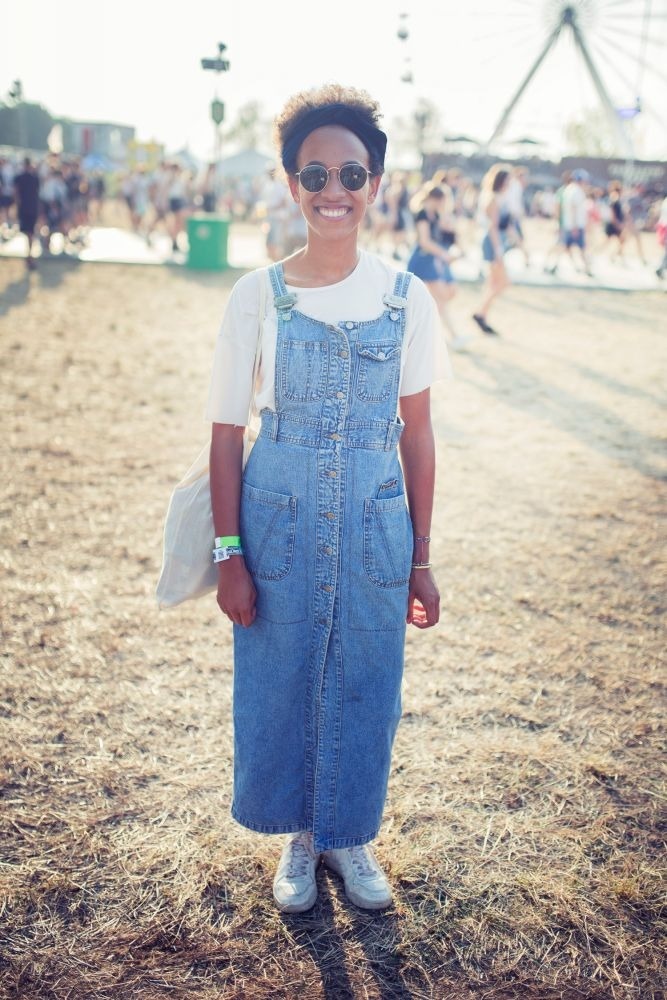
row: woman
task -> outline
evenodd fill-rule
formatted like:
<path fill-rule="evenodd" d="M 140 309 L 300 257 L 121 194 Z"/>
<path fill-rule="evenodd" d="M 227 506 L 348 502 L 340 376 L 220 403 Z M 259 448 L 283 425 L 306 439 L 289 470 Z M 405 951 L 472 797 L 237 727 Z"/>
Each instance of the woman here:
<path fill-rule="evenodd" d="M 508 246 L 508 232 L 512 224 L 510 214 L 503 208 L 510 177 L 510 170 L 497 163 L 487 172 L 482 181 L 480 199 L 480 219 L 484 232 L 482 243 L 482 257 L 490 266 L 481 304 L 473 318 L 483 332 L 489 335 L 497 335 L 497 331 L 488 324 L 487 317 L 491 304 L 510 284 L 504 262 L 504 253 Z"/>
<path fill-rule="evenodd" d="M 388 224 L 393 246 L 393 257 L 396 261 L 401 259 L 401 249 L 407 242 L 409 218 L 409 196 L 407 184 L 404 174 L 396 171 L 392 176 L 389 184 L 384 193 L 384 200 Z"/>
<path fill-rule="evenodd" d="M 612 245 L 616 239 L 616 254 L 620 259 L 623 255 L 626 233 L 626 217 L 622 197 L 622 184 L 618 181 L 611 181 L 608 186 L 608 202 L 609 216 L 605 223 L 604 229 L 608 245 Z"/>
<path fill-rule="evenodd" d="M 446 247 L 446 239 L 443 235 L 443 218 L 447 205 L 446 192 L 439 186 L 426 186 L 414 196 L 412 203 L 417 241 L 407 265 L 407 270 L 421 278 L 434 299 L 442 322 L 448 333 L 450 346 L 456 350 L 464 346 L 468 339 L 457 335 L 449 315 L 448 304 L 456 293 L 455 280 L 450 267 L 451 255 L 450 249 L 452 242 Z"/>
<path fill-rule="evenodd" d="M 429 386 L 437 375 L 437 317 L 424 285 L 358 248 L 359 229 L 379 187 L 387 138 L 377 125 L 378 106 L 362 91 L 331 85 L 292 97 L 276 122 L 277 138 L 292 198 L 299 204 L 307 226 L 306 246 L 267 269 L 245 275 L 234 287 L 218 339 L 208 409 L 213 424 L 210 467 L 220 608 L 234 624 L 234 788 L 232 814 L 242 825 L 259 832 L 288 834 L 274 881 L 274 897 L 282 912 L 310 910 L 317 898 L 316 869 L 320 859 L 343 878 L 348 897 L 359 906 L 379 910 L 391 904 L 391 889 L 369 845 L 380 828 L 394 734 L 400 715 L 400 691 L 406 621 L 424 629 L 439 621 L 439 595 L 427 558 L 434 483 L 434 445 L 430 419 Z M 250 405 L 258 324 L 262 340 L 253 406 L 261 413 L 261 431 L 242 472 L 244 426 Z"/>

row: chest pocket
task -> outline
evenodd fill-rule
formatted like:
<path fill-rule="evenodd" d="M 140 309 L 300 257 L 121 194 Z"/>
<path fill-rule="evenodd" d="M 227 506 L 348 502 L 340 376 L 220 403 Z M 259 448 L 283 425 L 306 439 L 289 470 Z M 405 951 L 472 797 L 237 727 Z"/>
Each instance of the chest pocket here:
<path fill-rule="evenodd" d="M 281 345 L 280 360 L 280 386 L 282 395 L 289 400 L 297 402 L 306 402 L 321 399 L 325 393 L 328 370 L 328 350 L 326 341 L 305 341 L 284 339 Z"/>
<path fill-rule="evenodd" d="M 400 359 L 401 347 L 394 341 L 389 342 L 360 344 L 357 347 L 357 364 L 356 395 L 361 400 L 371 402 L 379 402 L 387 400 L 395 389 L 397 384 L 400 372 Z"/>

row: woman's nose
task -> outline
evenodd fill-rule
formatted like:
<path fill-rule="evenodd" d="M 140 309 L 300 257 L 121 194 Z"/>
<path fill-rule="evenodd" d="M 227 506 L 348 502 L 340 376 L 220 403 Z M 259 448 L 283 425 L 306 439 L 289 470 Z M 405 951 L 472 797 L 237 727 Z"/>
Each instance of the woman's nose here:
<path fill-rule="evenodd" d="M 330 168 L 329 173 L 328 182 L 326 188 L 327 194 L 339 194 L 346 190 L 340 181 L 339 172 L 339 168 Z"/>

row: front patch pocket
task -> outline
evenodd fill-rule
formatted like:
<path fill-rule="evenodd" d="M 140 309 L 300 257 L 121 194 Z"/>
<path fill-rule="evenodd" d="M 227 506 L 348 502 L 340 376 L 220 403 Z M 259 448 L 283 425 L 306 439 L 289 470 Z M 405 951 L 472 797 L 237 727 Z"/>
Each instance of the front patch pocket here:
<path fill-rule="evenodd" d="M 384 343 L 362 344 L 357 345 L 358 367 L 356 390 L 358 398 L 364 401 L 378 402 L 387 400 L 396 386 L 400 370 L 400 346 L 394 342 Z"/>
<path fill-rule="evenodd" d="M 328 347 L 326 341 L 312 341 L 284 340 L 281 345 L 280 384 L 282 395 L 287 399 L 297 402 L 307 402 L 322 398 L 325 392 L 328 366 Z"/>
<path fill-rule="evenodd" d="M 294 550 L 297 506 L 296 497 L 276 493 L 253 487 L 245 482 L 242 487 L 241 516 L 241 534 L 245 560 L 251 575 L 259 580 L 276 581 L 283 579 L 291 570 Z"/>
<path fill-rule="evenodd" d="M 364 509 L 364 568 L 369 579 L 377 586 L 387 588 L 396 588 L 405 587 L 409 582 L 412 554 L 412 526 L 406 505 L 405 494 L 395 497 L 384 499 L 366 499 Z"/>

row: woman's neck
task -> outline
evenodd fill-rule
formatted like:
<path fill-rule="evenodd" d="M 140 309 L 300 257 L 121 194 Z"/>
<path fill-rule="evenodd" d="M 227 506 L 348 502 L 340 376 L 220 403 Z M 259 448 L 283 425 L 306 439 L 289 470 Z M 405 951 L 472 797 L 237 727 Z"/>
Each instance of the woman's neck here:
<path fill-rule="evenodd" d="M 287 284 L 304 287 L 319 287 L 338 283 L 348 277 L 355 269 L 359 260 L 359 251 L 356 240 L 353 242 L 341 241 L 340 245 L 328 241 L 325 245 L 309 239 L 308 245 L 283 261 L 284 278 Z"/>

